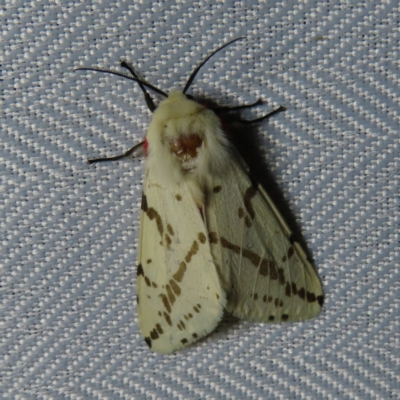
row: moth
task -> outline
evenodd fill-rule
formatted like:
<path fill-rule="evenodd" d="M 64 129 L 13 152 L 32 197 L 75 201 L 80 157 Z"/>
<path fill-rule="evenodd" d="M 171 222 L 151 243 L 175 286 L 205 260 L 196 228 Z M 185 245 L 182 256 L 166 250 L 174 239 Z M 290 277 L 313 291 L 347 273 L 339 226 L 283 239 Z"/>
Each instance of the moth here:
<path fill-rule="evenodd" d="M 158 353 L 172 353 L 195 342 L 215 330 L 225 311 L 242 320 L 269 323 L 306 320 L 317 316 L 322 308 L 324 296 L 320 280 L 309 260 L 264 189 L 253 179 L 246 164 L 232 144 L 219 116 L 230 111 L 260 105 L 260 100 L 253 104 L 232 107 L 210 108 L 198 102 L 190 95 L 186 93 L 200 69 L 214 54 L 243 37 L 227 43 L 213 51 L 191 74 L 183 90 L 167 94 L 139 77 L 131 65 L 123 61 L 121 65 L 129 70 L 132 76 L 118 72 L 96 68 L 80 68 L 119 75 L 137 82 L 144 94 L 148 107 L 153 114 L 144 142 L 140 143 L 147 155 L 141 206 L 139 247 L 137 271 L 137 297 L 139 328 L 148 346 Z M 133 153 L 139 146 L 134 146 L 124 154 L 113 157 L 95 159 L 88 162 L 116 160 Z M 156 107 L 146 89 L 149 89 L 166 98 Z M 281 107 L 262 117 L 245 123 L 258 122 L 284 109 Z"/>

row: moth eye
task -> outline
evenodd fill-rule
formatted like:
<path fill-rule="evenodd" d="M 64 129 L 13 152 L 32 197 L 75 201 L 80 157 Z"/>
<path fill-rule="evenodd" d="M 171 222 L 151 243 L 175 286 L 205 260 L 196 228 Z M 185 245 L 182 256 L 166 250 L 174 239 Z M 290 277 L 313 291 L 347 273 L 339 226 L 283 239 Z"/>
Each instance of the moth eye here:
<path fill-rule="evenodd" d="M 195 101 L 195 99 L 192 95 L 188 94 L 185 94 L 186 99 L 193 101 Z"/>

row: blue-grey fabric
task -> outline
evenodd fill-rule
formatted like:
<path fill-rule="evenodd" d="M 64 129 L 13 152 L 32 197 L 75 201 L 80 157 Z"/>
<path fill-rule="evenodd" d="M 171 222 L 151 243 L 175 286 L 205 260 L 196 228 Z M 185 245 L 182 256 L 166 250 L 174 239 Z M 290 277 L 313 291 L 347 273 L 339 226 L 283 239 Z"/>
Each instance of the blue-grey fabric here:
<path fill-rule="evenodd" d="M 162 1 L 15 1 L 6 1 L 2 7 L 1 114 L 1 354 L 1 398 L 8 399 L 392 399 L 400 397 L 399 173 L 400 13 L 398 1 L 226 1 L 222 2 Z M 283 104 L 288 110 L 242 133 L 241 141 L 256 137 L 258 156 L 266 165 L 258 174 L 274 178 L 270 188 L 284 213 L 306 243 L 325 288 L 326 302 L 321 316 L 311 321 L 289 324 L 224 323 L 214 334 L 189 349 L 165 357 L 149 351 L 138 330 L 136 296 L 136 263 L 139 229 L 139 212 L 144 159 L 136 158 L 110 163 L 87 165 L 86 158 L 118 154 L 142 140 L 151 117 L 137 84 L 114 76 L 92 72 L 74 72 L 74 67 L 91 66 L 119 69 L 119 59 L 130 60 L 145 79 L 165 91 L 182 88 L 192 69 L 211 51 L 228 40 L 242 36 L 247 37 L 211 59 L 194 81 L 189 93 L 211 99 L 219 105 L 237 105 L 263 98 L 263 106 L 241 113 L 247 118 L 255 118 Z"/>

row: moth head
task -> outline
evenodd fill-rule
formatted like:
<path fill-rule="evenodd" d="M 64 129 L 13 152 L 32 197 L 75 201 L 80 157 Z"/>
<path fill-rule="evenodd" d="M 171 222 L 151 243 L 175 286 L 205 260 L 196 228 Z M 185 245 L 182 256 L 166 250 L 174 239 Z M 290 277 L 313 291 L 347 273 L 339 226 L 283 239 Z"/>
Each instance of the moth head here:
<path fill-rule="evenodd" d="M 155 111 L 153 117 L 147 136 L 150 146 L 154 143 L 154 140 L 160 141 L 163 146 L 182 163 L 183 169 L 189 169 L 193 168 L 193 164 L 199 153 L 206 139 L 205 124 L 204 124 L 207 119 L 203 112 L 207 111 L 202 105 L 191 99 L 182 92 L 176 91 L 169 94 L 168 98 L 161 102 Z"/>
<path fill-rule="evenodd" d="M 194 69 L 181 92 L 172 92 L 168 94 L 139 77 L 131 64 L 125 61 L 121 61 L 121 66 L 127 69 L 131 75 L 95 67 L 85 68 L 80 68 L 76 70 L 90 70 L 118 75 L 136 82 L 142 91 L 149 110 L 154 113 L 146 138 L 149 157 L 153 154 L 156 159 L 167 159 L 170 155 L 177 164 L 177 169 L 181 168 L 184 172 L 198 169 L 209 164 L 208 159 L 212 158 L 213 141 L 223 143 L 225 139 L 220 128 L 220 121 L 214 112 L 197 103 L 192 95 L 186 93 L 190 87 L 199 71 L 206 62 L 218 52 L 233 43 L 245 38 L 241 37 L 230 41 L 219 47 L 210 54 Z M 156 107 L 147 89 L 148 89 L 166 98 Z M 203 157 L 201 157 L 202 150 L 208 145 L 208 156 L 203 151 Z"/>

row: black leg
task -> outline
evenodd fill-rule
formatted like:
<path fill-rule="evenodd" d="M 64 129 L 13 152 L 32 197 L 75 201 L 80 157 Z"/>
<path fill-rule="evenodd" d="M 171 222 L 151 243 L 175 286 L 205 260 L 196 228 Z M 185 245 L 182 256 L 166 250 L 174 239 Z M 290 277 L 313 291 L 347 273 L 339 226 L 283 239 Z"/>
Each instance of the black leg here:
<path fill-rule="evenodd" d="M 263 116 L 253 120 L 244 120 L 242 119 L 238 121 L 245 124 L 250 124 L 260 122 L 274 115 L 275 114 L 286 110 L 287 109 L 283 106 L 281 106 L 276 109 Z"/>
<path fill-rule="evenodd" d="M 234 111 L 247 108 L 250 108 L 263 104 L 263 103 L 262 99 L 258 99 L 257 101 L 251 104 L 248 104 L 230 107 L 228 107 L 230 106 L 220 107 L 213 109 L 214 112 L 227 112 Z"/>
<path fill-rule="evenodd" d="M 116 156 L 110 157 L 99 158 L 93 159 L 88 159 L 88 163 L 91 164 L 97 162 L 110 161 L 114 161 L 119 160 L 126 157 L 130 156 L 133 152 L 144 145 L 144 142 L 140 142 L 140 143 L 134 146 L 124 153 Z"/>

